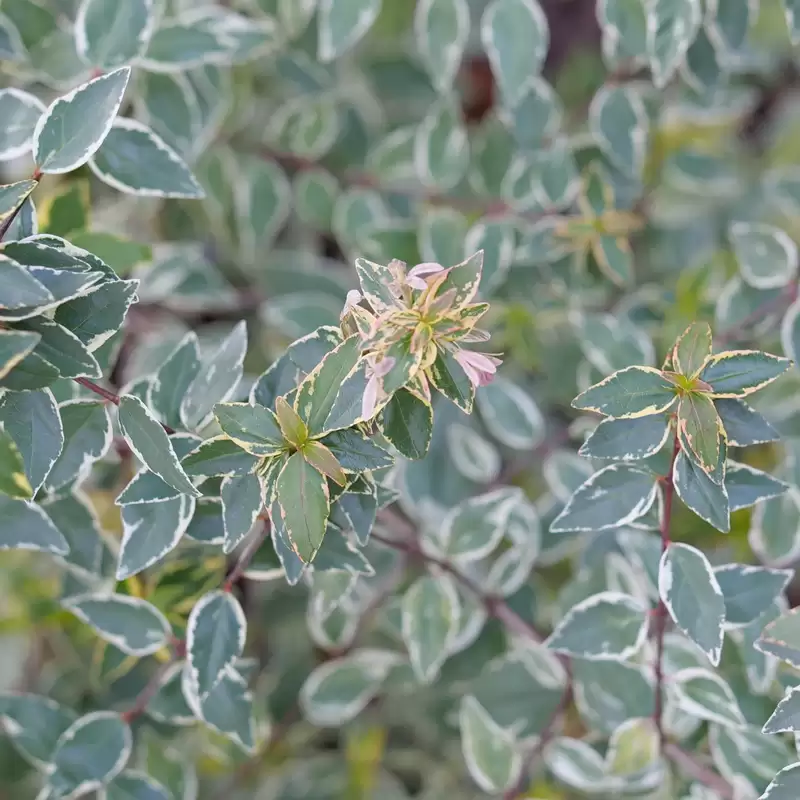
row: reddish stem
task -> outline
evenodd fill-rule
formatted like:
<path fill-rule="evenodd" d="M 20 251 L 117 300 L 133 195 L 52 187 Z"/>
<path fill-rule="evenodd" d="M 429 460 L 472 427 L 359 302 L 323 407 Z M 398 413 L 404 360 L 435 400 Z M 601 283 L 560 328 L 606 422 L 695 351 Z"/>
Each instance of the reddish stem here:
<path fill-rule="evenodd" d="M 93 392 L 114 405 L 120 406 L 120 396 L 112 391 L 105 388 L 84 377 L 81 377 L 73 379 L 79 384 Z M 162 423 L 164 430 L 170 435 L 176 433 L 175 429 Z"/>

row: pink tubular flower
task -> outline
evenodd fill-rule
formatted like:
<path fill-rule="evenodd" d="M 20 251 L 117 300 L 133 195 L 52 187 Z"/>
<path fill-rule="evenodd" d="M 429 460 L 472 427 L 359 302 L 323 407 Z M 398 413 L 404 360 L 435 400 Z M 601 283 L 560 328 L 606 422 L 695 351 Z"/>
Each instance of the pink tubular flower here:
<path fill-rule="evenodd" d="M 389 373 L 396 363 L 396 359 L 392 357 L 385 357 L 381 361 L 377 361 L 372 357 L 367 356 L 367 370 L 369 377 L 362 399 L 362 417 L 366 420 L 371 418 L 374 414 L 378 401 L 379 394 L 382 390 L 382 378 Z"/>
<path fill-rule="evenodd" d="M 495 376 L 498 367 L 502 362 L 499 358 L 481 353 L 465 350 L 458 350 L 455 354 L 455 358 L 463 369 L 471 383 L 476 387 L 483 386 L 491 383 Z"/>
<path fill-rule="evenodd" d="M 426 277 L 443 271 L 445 268 L 440 264 L 432 262 L 425 262 L 417 265 L 410 270 L 406 276 L 406 284 L 414 289 L 423 290 L 427 288 Z"/>

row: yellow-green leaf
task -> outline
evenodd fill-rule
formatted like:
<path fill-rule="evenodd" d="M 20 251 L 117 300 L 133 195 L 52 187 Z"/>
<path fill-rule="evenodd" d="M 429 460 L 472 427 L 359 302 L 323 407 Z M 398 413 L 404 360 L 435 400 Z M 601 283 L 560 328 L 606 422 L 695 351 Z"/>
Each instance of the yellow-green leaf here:
<path fill-rule="evenodd" d="M 324 445 L 316 441 L 312 441 L 303 446 L 302 452 L 309 464 L 310 464 L 321 473 L 332 479 L 338 484 L 342 486 L 346 485 L 347 479 L 342 466 L 331 451 Z"/>
<path fill-rule="evenodd" d="M 7 432 L 0 428 L 0 492 L 17 499 L 30 499 L 33 495 L 33 490 L 26 475 L 22 456 L 16 444 Z"/>
<path fill-rule="evenodd" d="M 308 436 L 308 429 L 305 423 L 284 397 L 277 397 L 276 404 L 276 415 L 281 432 L 286 440 L 295 446 L 299 446 L 307 440 Z"/>
<path fill-rule="evenodd" d="M 719 439 L 721 430 L 721 424 L 713 402 L 708 395 L 697 393 L 690 393 L 682 397 L 678 409 L 678 421 L 682 444 L 689 447 L 696 463 L 708 474 L 714 472 L 719 461 L 720 449 Z"/>

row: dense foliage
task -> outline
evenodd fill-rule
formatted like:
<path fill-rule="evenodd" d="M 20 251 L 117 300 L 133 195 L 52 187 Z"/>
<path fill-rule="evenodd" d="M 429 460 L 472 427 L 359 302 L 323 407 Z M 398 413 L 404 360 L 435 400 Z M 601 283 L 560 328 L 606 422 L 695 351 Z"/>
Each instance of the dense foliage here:
<path fill-rule="evenodd" d="M 800 627 L 793 567 L 800 557 L 800 304 L 798 293 L 800 194 L 795 52 L 800 39 L 799 0 L 0 0 L 0 794 L 8 798 L 127 800 L 360 800 L 623 797 L 657 800 L 798 800 L 800 789 Z"/>

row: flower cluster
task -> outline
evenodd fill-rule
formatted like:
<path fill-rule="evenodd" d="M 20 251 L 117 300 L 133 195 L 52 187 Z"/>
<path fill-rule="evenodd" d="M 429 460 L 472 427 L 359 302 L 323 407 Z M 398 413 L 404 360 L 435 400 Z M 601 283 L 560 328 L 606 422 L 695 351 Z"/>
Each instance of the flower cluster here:
<path fill-rule="evenodd" d="M 487 342 L 489 333 L 476 327 L 489 308 L 488 303 L 472 303 L 480 285 L 483 257 L 482 250 L 461 264 L 447 268 L 437 263 L 425 262 L 408 269 L 404 262 L 394 260 L 384 267 L 361 259 L 357 263 L 362 291 L 352 290 L 348 295 L 341 319 L 344 331 L 358 333 L 367 360 L 369 379 L 363 399 L 362 416 L 371 418 L 391 394 L 402 387 L 429 404 L 433 387 L 467 410 L 471 405 L 475 388 L 492 382 L 501 360 L 496 356 L 468 349 L 464 345 Z"/>

